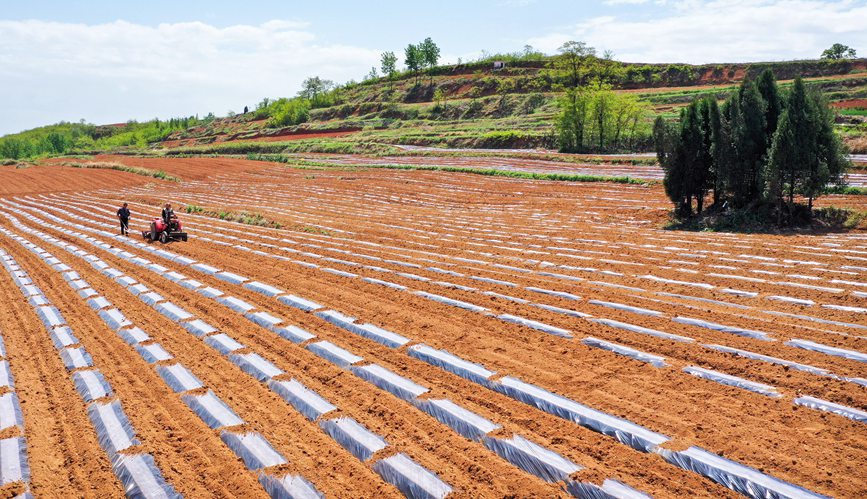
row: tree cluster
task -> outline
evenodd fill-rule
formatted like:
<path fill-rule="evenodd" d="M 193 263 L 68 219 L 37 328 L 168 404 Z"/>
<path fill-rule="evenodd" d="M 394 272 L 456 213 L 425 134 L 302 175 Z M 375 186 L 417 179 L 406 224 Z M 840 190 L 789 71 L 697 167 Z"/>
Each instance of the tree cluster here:
<path fill-rule="evenodd" d="M 408 70 L 416 75 L 416 84 L 418 83 L 418 79 L 421 72 L 426 69 L 430 71 L 437 66 L 440 55 L 440 49 L 429 36 L 426 39 L 418 44 L 408 44 L 405 50 L 405 64 Z M 385 58 L 385 54 L 383 54 L 383 63 Z"/>
<path fill-rule="evenodd" d="M 559 111 L 556 126 L 559 149 L 564 152 L 611 151 L 634 145 L 634 141 L 648 111 L 648 106 L 632 94 L 617 93 L 612 90 L 611 83 L 616 79 L 620 66 L 612 57 L 611 52 L 606 52 L 601 58 L 596 56 L 596 50 L 583 42 L 569 41 L 559 48 L 560 54 L 552 60 L 551 69 L 555 78 L 561 82 L 562 96 L 558 99 Z"/>
<path fill-rule="evenodd" d="M 796 195 L 805 198 L 812 209 L 813 199 L 821 195 L 829 184 L 841 182 L 848 164 L 843 145 L 833 131 L 834 116 L 822 94 L 807 88 L 798 77 L 787 94 L 781 95 L 773 74 L 768 69 L 755 81 L 745 81 L 721 106 L 712 98 L 698 99 L 681 111 L 679 122 L 671 124 L 658 117 L 653 128 L 653 137 L 659 161 L 665 172 L 664 186 L 679 215 L 685 218 L 704 211 L 706 198 L 710 195 L 714 206 L 729 206 L 735 209 L 751 209 L 763 203 L 772 204 L 776 209 L 778 223 L 793 221 Z"/>

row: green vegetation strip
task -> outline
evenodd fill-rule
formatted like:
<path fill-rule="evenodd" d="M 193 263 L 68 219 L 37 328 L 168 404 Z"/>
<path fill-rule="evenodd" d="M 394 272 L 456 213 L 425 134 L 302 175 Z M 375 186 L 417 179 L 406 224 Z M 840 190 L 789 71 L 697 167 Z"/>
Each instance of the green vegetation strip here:
<path fill-rule="evenodd" d="M 187 205 L 185 208 L 186 213 L 196 214 L 233 222 L 262 227 L 267 227 L 279 229 L 282 228 L 282 224 L 269 219 L 259 213 L 243 211 L 237 212 L 233 211 L 221 210 L 216 211 L 212 210 L 208 210 L 196 205 Z"/>
<path fill-rule="evenodd" d="M 575 182 L 609 182 L 625 184 L 648 185 L 654 183 L 626 176 L 610 176 L 575 174 L 544 173 L 475 168 L 444 166 L 383 164 L 379 165 L 336 165 L 328 163 L 320 163 L 301 161 L 296 158 L 279 155 L 247 154 L 247 159 L 283 163 L 290 167 L 308 169 L 315 166 L 336 169 L 351 169 L 374 168 L 404 170 L 439 171 L 503 177 L 534 180 L 562 181 Z"/>
<path fill-rule="evenodd" d="M 74 168 L 95 169 L 104 169 L 122 171 L 139 175 L 175 182 L 179 182 L 182 180 L 178 177 L 172 176 L 161 170 L 154 170 L 136 167 L 131 167 L 117 163 L 97 162 L 88 163 L 70 162 L 65 162 L 60 165 Z"/>

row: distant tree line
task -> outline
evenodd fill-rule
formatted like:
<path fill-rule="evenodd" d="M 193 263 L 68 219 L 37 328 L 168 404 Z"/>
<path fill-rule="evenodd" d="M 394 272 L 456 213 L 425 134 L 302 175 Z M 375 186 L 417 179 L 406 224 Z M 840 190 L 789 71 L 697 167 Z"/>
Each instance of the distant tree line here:
<path fill-rule="evenodd" d="M 653 137 L 658 159 L 665 171 L 664 185 L 666 193 L 675 205 L 678 216 L 689 217 L 705 210 L 705 200 L 710 194 L 713 206 L 740 209 L 755 209 L 764 202 L 774 206 L 778 223 L 792 223 L 797 215 L 796 196 L 806 198 L 810 210 L 814 199 L 822 194 L 829 184 L 842 182 L 848 163 L 843 146 L 833 131 L 834 116 L 822 93 L 807 88 L 801 78 L 797 78 L 788 93 L 781 95 L 773 74 L 769 69 L 756 80 L 746 80 L 721 106 L 712 98 L 697 99 L 682 111 L 678 123 L 668 123 L 661 117 L 657 118 L 653 128 Z"/>

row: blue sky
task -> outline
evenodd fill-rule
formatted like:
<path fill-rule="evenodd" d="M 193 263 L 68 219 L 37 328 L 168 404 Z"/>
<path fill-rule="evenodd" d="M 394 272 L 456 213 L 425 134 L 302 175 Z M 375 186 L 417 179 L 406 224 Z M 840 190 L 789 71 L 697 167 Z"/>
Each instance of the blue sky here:
<path fill-rule="evenodd" d="M 625 61 L 710 63 L 813 58 L 833 42 L 847 43 L 867 56 L 867 0 L 610 0 L 590 2 L 555 0 L 440 0 L 435 2 L 377 1 L 290 2 L 269 0 L 240 2 L 218 1 L 34 1 L 2 3 L 0 23 L 0 135 L 62 120 L 107 123 L 136 119 L 238 111 L 267 97 L 294 95 L 303 77 L 317 74 L 339 82 L 363 77 L 385 49 L 401 53 L 404 45 L 431 36 L 441 48 L 444 62 L 478 57 L 483 49 L 492 52 L 516 51 L 528 43 L 550 54 L 567 39 L 582 40 Z"/>

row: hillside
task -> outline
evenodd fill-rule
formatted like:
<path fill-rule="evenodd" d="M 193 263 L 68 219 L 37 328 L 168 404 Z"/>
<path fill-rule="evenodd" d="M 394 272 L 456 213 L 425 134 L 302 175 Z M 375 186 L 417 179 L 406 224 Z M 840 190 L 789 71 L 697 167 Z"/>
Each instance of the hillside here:
<path fill-rule="evenodd" d="M 331 91 L 304 115 L 303 123 L 282 126 L 272 117 L 276 100 L 264 100 L 249 113 L 222 118 L 208 117 L 96 127 L 90 125 L 68 124 L 37 129 L 0 139 L 0 157 L 20 157 L 74 153 L 155 151 L 167 154 L 317 152 L 397 152 L 393 145 L 463 148 L 556 148 L 553 125 L 560 88 L 556 75 L 550 69 L 551 58 L 536 60 L 506 60 L 504 69 L 494 69 L 494 61 L 438 67 L 418 74 L 403 72 L 391 78 L 375 78 L 360 83 L 350 82 Z M 867 153 L 867 58 L 835 61 L 822 60 L 702 65 L 618 63 L 612 86 L 617 92 L 634 94 L 648 109 L 637 128 L 635 140 L 616 150 L 599 150 L 594 152 L 633 152 L 649 150 L 649 127 L 656 114 L 673 119 L 681 107 L 699 96 L 711 95 L 722 100 L 743 78 L 752 78 L 769 67 L 783 84 L 799 75 L 824 92 L 839 110 L 838 129 L 854 153 Z M 30 148 L 39 154 L 27 154 L 26 142 L 43 145 Z"/>

